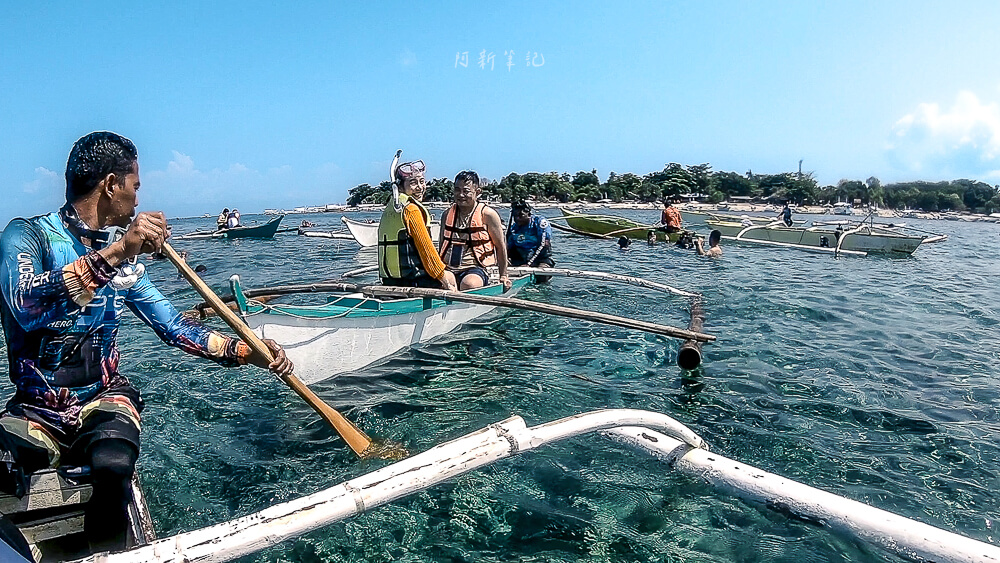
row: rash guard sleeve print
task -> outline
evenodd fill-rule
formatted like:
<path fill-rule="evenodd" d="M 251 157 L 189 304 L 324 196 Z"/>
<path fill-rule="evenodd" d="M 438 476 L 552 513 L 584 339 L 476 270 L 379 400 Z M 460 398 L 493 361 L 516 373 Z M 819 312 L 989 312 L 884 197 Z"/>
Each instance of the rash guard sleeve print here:
<path fill-rule="evenodd" d="M 63 318 L 85 306 L 93 299 L 95 291 L 108 283 L 114 274 L 114 270 L 97 252 L 89 252 L 60 268 L 52 268 L 44 258 L 51 253 L 46 250 L 50 244 L 47 233 L 33 223 L 20 219 L 16 219 L 7 226 L 0 238 L 0 251 L 2 258 L 0 265 L 0 288 L 7 306 L 18 323 L 26 330 L 36 330 L 54 320 Z"/>

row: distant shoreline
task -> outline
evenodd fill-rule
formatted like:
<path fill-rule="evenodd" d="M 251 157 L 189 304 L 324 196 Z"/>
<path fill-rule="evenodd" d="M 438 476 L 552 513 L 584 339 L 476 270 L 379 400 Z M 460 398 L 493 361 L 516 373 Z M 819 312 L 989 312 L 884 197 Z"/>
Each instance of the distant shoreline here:
<path fill-rule="evenodd" d="M 874 212 L 876 217 L 886 219 L 913 218 L 920 219 L 1000 223 L 1000 214 L 996 213 L 990 215 L 965 212 L 926 212 L 915 210 L 905 210 L 879 209 Z M 768 204 L 731 203 L 709 204 L 688 202 L 676 205 L 683 212 L 734 214 L 755 213 L 773 213 L 776 217 L 782 207 Z M 532 204 L 536 210 L 565 208 L 584 211 L 595 209 L 650 210 L 662 210 L 662 204 L 657 202 L 646 203 L 632 202 L 615 203 L 609 202 L 592 203 L 588 202 L 558 203 L 538 202 Z M 263 215 L 275 215 L 279 214 L 292 215 L 300 214 L 380 212 L 384 209 L 384 205 L 376 204 L 363 204 L 359 206 L 333 205 L 318 207 L 297 208 L 292 210 L 264 210 Z M 869 209 L 856 209 L 850 214 L 834 214 L 832 206 L 800 206 L 792 208 L 795 215 L 823 215 L 858 220 L 868 216 Z M 426 208 L 440 210 L 447 209 L 451 204 L 447 202 L 425 202 Z M 493 206 L 499 208 L 507 206 L 493 202 Z M 183 219 L 202 218 L 201 216 L 183 218 Z"/>

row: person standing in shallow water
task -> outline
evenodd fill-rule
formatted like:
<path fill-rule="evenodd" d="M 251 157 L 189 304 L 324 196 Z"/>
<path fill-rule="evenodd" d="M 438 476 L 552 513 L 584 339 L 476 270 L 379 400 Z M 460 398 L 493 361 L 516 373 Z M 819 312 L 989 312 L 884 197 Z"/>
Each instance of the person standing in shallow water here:
<path fill-rule="evenodd" d="M 721 238 L 721 231 L 717 230 L 713 230 L 709 236 L 709 248 L 705 249 L 703 246 L 702 239 L 699 237 L 695 239 L 695 249 L 698 255 L 713 257 L 722 257 L 722 249 L 719 245 Z"/>
<path fill-rule="evenodd" d="M 89 467 L 94 492 L 84 511 L 84 532 L 95 551 L 124 549 L 126 533 L 126 508 L 131 498 L 130 483 L 139 451 L 140 417 L 144 405 L 138 391 L 119 370 L 118 337 L 120 318 L 126 307 L 153 329 L 162 340 L 189 353 L 229 366 L 251 363 L 279 374 L 292 373 L 292 365 L 279 345 L 266 339 L 275 361 L 269 362 L 241 341 L 229 338 L 181 316 L 132 260 L 141 254 L 159 251 L 167 234 L 167 223 L 162 212 L 136 212 L 140 183 L 136 148 L 130 140 L 111 132 L 94 132 L 76 141 L 69 156 L 66 171 L 66 204 L 57 212 L 29 219 L 13 218 L 0 237 L 0 313 L 14 394 L 0 417 L 0 448 L 13 458 L 13 466 L 0 465 L 0 488 L 17 495 L 27 485 L 18 475 L 57 466 Z"/>

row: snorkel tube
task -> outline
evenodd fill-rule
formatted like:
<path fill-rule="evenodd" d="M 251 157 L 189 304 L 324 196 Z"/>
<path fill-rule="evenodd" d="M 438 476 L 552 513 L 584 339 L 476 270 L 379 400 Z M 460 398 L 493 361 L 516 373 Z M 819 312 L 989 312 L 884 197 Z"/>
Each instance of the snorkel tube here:
<path fill-rule="evenodd" d="M 402 152 L 400 148 L 396 153 L 390 165 L 390 175 L 394 208 L 396 212 L 400 212 L 402 209 L 399 199 L 399 193 L 396 175 L 396 169 Z"/>

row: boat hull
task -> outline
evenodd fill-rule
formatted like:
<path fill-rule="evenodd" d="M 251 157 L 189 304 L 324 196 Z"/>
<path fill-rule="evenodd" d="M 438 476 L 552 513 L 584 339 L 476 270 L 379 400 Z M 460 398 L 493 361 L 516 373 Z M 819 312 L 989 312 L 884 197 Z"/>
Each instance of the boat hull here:
<path fill-rule="evenodd" d="M 260 337 L 273 339 L 280 344 L 294 363 L 297 376 L 308 385 L 340 374 L 359 370 L 404 350 L 450 332 L 462 325 L 493 310 L 492 306 L 420 298 L 384 300 L 351 295 L 338 298 L 323 306 L 270 305 L 265 308 L 248 306 L 246 322 Z M 506 293 L 496 284 L 469 292 L 474 294 L 513 296 L 530 281 L 530 275 L 514 280 L 512 289 Z"/>
<path fill-rule="evenodd" d="M 262 225 L 239 227 L 214 231 L 198 231 L 174 237 L 174 240 L 209 239 L 234 239 L 253 238 L 268 239 L 274 237 L 280 225 L 283 215 L 270 220 L 266 223 Z"/>
<path fill-rule="evenodd" d="M 367 223 L 353 220 L 342 216 L 341 220 L 346 226 L 357 242 L 363 247 L 373 247 L 377 245 L 379 222 Z M 430 231 L 432 241 L 437 244 L 439 236 L 439 223 L 432 221 Z"/>
<path fill-rule="evenodd" d="M 0 513 L 14 523 L 27 542 L 35 559 L 43 561 L 60 561 L 85 557 L 91 553 L 84 533 L 83 522 L 84 507 L 93 493 L 90 484 L 76 482 L 62 476 L 54 469 L 45 469 L 30 475 L 26 493 L 21 499 L 5 493 L 0 493 Z M 129 548 L 145 545 L 156 539 L 152 521 L 138 478 L 134 476 L 131 484 L 132 496 L 127 507 L 127 544 Z"/>
<path fill-rule="evenodd" d="M 573 229 L 589 234 L 616 237 L 626 236 L 632 239 L 646 239 L 650 231 L 654 232 L 658 241 L 665 241 L 676 242 L 682 234 L 681 232 L 669 233 L 659 230 L 655 226 L 643 225 L 626 218 L 602 215 L 590 215 L 577 213 L 564 208 L 560 208 L 567 225 Z"/>
<path fill-rule="evenodd" d="M 719 230 L 723 236 L 736 237 L 742 233 L 741 240 L 772 242 L 808 246 L 820 248 L 836 248 L 839 236 L 845 236 L 841 249 L 850 251 L 872 253 L 912 254 L 922 242 L 924 237 L 903 235 L 867 229 L 865 231 L 842 235 L 834 228 L 814 227 L 804 228 L 777 226 L 768 226 L 746 229 L 740 223 L 734 222 L 709 220 L 705 222 L 712 230 Z"/>

